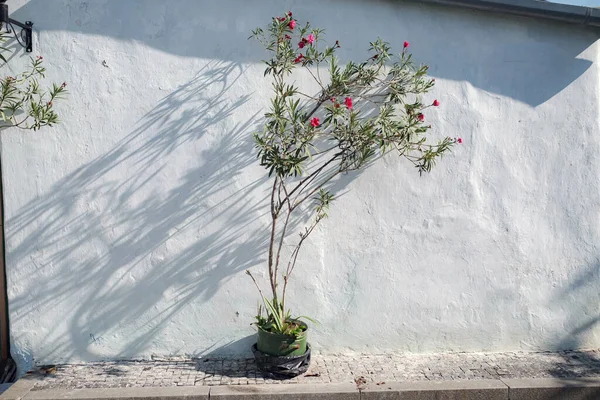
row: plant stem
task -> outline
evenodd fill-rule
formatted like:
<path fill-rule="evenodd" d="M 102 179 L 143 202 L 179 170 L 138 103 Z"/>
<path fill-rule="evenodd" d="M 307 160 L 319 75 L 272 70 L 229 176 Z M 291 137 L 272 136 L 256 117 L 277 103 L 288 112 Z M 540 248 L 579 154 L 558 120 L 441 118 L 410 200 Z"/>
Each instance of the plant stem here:
<path fill-rule="evenodd" d="M 277 298 L 276 283 L 276 272 L 278 272 L 274 269 L 273 258 L 274 248 L 274 244 L 276 233 L 276 224 L 278 216 L 275 209 L 275 194 L 277 190 L 278 176 L 276 175 L 274 180 L 273 187 L 271 193 L 271 211 L 272 223 L 269 250 L 268 262 L 270 282 L 274 300 L 278 299 Z"/>
<path fill-rule="evenodd" d="M 333 162 L 340 156 L 344 153 L 342 152 L 338 152 L 330 159 L 326 162 L 320 167 L 305 178 L 303 179 L 290 191 L 289 196 L 293 194 L 304 185 L 307 181 L 311 181 L 313 179 L 322 172 L 323 169 Z M 302 189 L 299 194 L 304 190 L 305 189 Z M 293 207 L 295 207 L 296 203 L 295 203 Z"/>
<path fill-rule="evenodd" d="M 258 290 L 262 300 L 264 304 L 266 300 L 261 289 L 256 280 L 252 274 L 249 270 L 246 270 L 246 273 L 250 276 L 254 283 L 257 289 Z M 266 308 L 266 303 L 265 306 Z"/>
<path fill-rule="evenodd" d="M 299 201 L 295 202 L 293 208 L 294 208 L 301 204 L 320 189 L 327 183 L 331 180 L 341 172 L 344 170 L 339 169 L 339 170 L 333 173 L 326 179 L 318 185 Z M 302 192 L 301 190 L 298 195 L 297 198 Z"/>
<path fill-rule="evenodd" d="M 288 211 L 283 226 L 278 246 L 276 258 L 275 263 L 275 268 L 273 269 L 277 275 L 280 258 L 280 254 L 286 233 L 291 214 L 293 210 L 288 203 Z M 282 304 L 282 308 L 284 307 L 285 297 L 285 293 L 281 297 Z M 288 279 L 284 278 L 284 282 Z M 289 202 L 289 198 L 287 201 Z M 284 322 L 286 321 L 282 321 L 282 323 Z"/>
<path fill-rule="evenodd" d="M 304 241 L 312 232 L 316 226 L 320 221 L 320 219 L 317 219 L 308 230 L 306 230 L 305 234 L 301 235 L 301 239 L 292 253 L 290 257 L 290 262 L 289 260 L 284 281 L 284 285 L 282 294 L 282 298 L 285 299 L 288 281 L 290 276 L 294 269 L 299 251 Z"/>

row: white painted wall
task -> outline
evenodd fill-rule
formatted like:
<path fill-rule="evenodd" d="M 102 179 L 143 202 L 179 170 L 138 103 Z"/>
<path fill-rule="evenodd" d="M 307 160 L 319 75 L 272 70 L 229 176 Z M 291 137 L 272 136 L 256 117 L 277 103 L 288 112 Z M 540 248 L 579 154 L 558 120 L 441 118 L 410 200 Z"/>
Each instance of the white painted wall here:
<path fill-rule="evenodd" d="M 258 297 L 244 270 L 251 267 L 258 275 L 264 268 L 268 218 L 264 172 L 255 162 L 250 135 L 270 96 L 268 83 L 262 78 L 261 47 L 246 40 L 252 28 L 266 23 L 271 16 L 292 9 L 297 17 L 327 28 L 330 39 L 342 41 L 342 58 L 362 58 L 370 40 L 380 36 L 398 47 L 407 39 L 417 59 L 429 64 L 438 84 L 430 99 L 439 98 L 443 106 L 426 114 L 437 135 L 462 136 L 465 142 L 432 173 L 421 178 L 408 163 L 391 156 L 358 176 L 349 176 L 338 185 L 343 193 L 304 251 L 290 297 L 293 308 L 322 322 L 310 335 L 317 351 L 409 352 L 555 349 L 600 346 L 599 312 L 600 252 L 600 149 L 598 55 L 597 34 L 572 26 L 395 1 L 337 0 L 333 1 L 151 0 L 11 0 L 12 17 L 36 22 L 35 53 L 46 57 L 51 80 L 69 82 L 70 100 L 60 105 L 63 124 L 40 132 L 4 131 L 1 138 L 5 192 L 8 282 L 13 353 L 23 370 L 35 362 L 56 362 L 192 354 L 248 352 Z M 9 64 L 16 72 L 25 61 L 20 51 Z"/>

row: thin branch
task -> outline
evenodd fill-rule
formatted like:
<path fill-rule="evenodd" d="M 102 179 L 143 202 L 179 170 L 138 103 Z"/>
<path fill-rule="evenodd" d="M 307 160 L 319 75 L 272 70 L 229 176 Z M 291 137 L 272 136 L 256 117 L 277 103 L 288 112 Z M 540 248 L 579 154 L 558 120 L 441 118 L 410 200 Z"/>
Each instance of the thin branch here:
<path fill-rule="evenodd" d="M 326 179 L 318 185 L 305 196 L 300 200 L 294 202 L 293 208 L 295 208 L 301 204 L 314 194 L 321 188 L 344 170 L 340 169 L 339 170 L 333 173 Z M 303 191 L 299 192 L 298 196 L 302 193 L 302 192 Z"/>
<path fill-rule="evenodd" d="M 312 156 L 317 156 L 323 154 L 324 154 L 339 147 L 340 146 L 336 145 L 329 148 L 312 154 Z"/>
<path fill-rule="evenodd" d="M 279 266 L 280 256 L 281 251 L 286 234 L 288 225 L 293 208 L 290 207 L 289 202 L 289 197 L 285 196 L 288 203 L 288 209 L 285 220 L 283 226 L 279 242 L 277 252 L 275 263 L 274 270 L 275 275 L 277 275 Z M 283 296 L 281 300 L 283 301 Z"/>
<path fill-rule="evenodd" d="M 298 91 L 295 92 L 301 95 L 316 101 L 319 101 L 319 98 L 305 94 L 305 93 Z"/>
<path fill-rule="evenodd" d="M 321 78 L 319 68 L 321 62 L 317 59 L 316 64 L 317 78 L 318 76 L 319 82 L 321 82 Z M 318 49 L 318 40 L 315 40 L 314 46 L 317 53 L 318 54 L 319 54 Z"/>
<path fill-rule="evenodd" d="M 305 67 L 309 72 L 315 80 L 319 85 L 323 91 L 325 91 L 325 87 L 323 86 L 321 82 L 314 74 L 308 66 L 305 66 Z"/>
<path fill-rule="evenodd" d="M 276 227 L 277 215 L 275 212 L 275 194 L 278 180 L 278 176 L 276 174 L 274 181 L 273 187 L 271 193 L 271 211 L 272 223 L 270 240 L 269 249 L 268 264 L 270 281 L 272 292 L 275 299 L 277 298 L 276 285 L 276 277 L 274 273 L 273 264 L 273 259 L 274 243 L 276 232 Z"/>
<path fill-rule="evenodd" d="M 306 117 L 304 121 L 304 122 L 308 121 L 308 119 L 314 115 L 314 114 L 321 106 L 325 101 L 326 100 L 321 99 Z"/>
<path fill-rule="evenodd" d="M 265 302 L 265 298 L 263 293 L 261 289 L 256 280 L 252 274 L 249 270 L 246 270 L 247 275 L 249 275 L 254 283 L 263 301 L 263 303 Z M 266 308 L 266 303 L 265 306 Z"/>
<path fill-rule="evenodd" d="M 288 281 L 295 267 L 298 255 L 302 245 L 304 241 L 312 232 L 321 219 L 317 217 L 317 218 L 310 228 L 306 230 L 304 234 L 301 235 L 301 238 L 291 255 L 290 258 L 284 279 L 284 285 L 282 294 L 282 298 L 285 298 L 287 287 Z"/>
<path fill-rule="evenodd" d="M 344 153 L 342 152 L 338 152 L 328 161 L 318 169 L 316 170 L 308 176 L 300 181 L 292 190 L 289 194 L 290 196 L 298 190 L 304 183 L 310 179 L 315 175 L 317 175 L 326 167 L 334 161 L 341 155 Z"/>

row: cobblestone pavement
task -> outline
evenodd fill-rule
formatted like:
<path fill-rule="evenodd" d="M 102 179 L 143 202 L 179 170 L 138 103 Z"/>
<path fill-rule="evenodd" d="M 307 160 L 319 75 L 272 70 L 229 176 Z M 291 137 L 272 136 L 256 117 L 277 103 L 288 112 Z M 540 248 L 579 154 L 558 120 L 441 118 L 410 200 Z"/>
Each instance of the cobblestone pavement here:
<path fill-rule="evenodd" d="M 207 358 L 198 359 L 155 361 L 123 361 L 50 366 L 44 366 L 31 373 L 31 377 L 37 380 L 34 390 L 57 388 L 153 387 L 166 386 L 272 384 L 307 383 L 350 383 L 360 381 L 366 383 L 377 383 L 425 380 L 458 380 L 481 379 L 562 377 L 581 377 L 600 376 L 600 350 L 553 352 L 461 353 L 451 353 L 422 355 L 404 354 L 378 354 L 313 356 L 311 367 L 306 375 L 283 381 L 265 379 L 257 370 L 253 358 L 233 359 Z"/>

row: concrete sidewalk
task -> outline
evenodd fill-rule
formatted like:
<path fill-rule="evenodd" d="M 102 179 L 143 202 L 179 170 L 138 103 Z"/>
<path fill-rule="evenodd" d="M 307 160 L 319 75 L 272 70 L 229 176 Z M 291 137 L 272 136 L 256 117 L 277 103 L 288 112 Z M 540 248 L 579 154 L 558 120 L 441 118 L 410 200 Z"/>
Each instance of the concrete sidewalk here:
<path fill-rule="evenodd" d="M 28 376 L 18 381 L 0 396 L 1 400 L 89 400 L 93 399 L 110 400 L 210 400 L 214 399 L 229 400 L 388 400 L 396 399 L 409 400 L 577 400 L 591 400 L 600 398 L 600 378 L 548 379 L 478 379 L 462 381 L 430 381 L 377 384 L 309 384 L 281 385 L 232 385 L 210 386 L 142 387 L 79 389 L 47 389 L 35 390 L 35 380 Z"/>
<path fill-rule="evenodd" d="M 477 379 L 562 378 L 600 377 L 600 350 L 587 351 L 545 352 L 465 353 L 448 353 L 419 355 L 411 354 L 313 355 L 311 366 L 306 375 L 283 381 L 265 379 L 257 369 L 253 358 L 240 358 L 234 359 L 220 358 L 180 359 L 148 361 L 126 361 L 63 365 L 50 370 L 38 370 L 33 374 L 36 381 L 35 389 L 55 389 L 133 387 L 198 386 L 281 384 L 352 383 L 359 380 L 374 384 L 384 382 L 444 381 Z"/>
<path fill-rule="evenodd" d="M 226 359 L 220 358 L 143 361 L 125 361 L 42 367 L 29 374 L 14 385 L 0 397 L 4 399 L 28 399 L 32 400 L 90 398 L 116 399 L 159 398 L 206 398 L 211 397 L 293 399 L 298 398 L 381 399 L 386 398 L 421 399 L 437 398 L 452 399 L 526 399 L 571 398 L 600 399 L 600 351 L 587 351 L 519 353 L 454 353 L 419 355 L 399 354 L 314 356 L 310 371 L 303 376 L 283 381 L 264 379 L 251 358 Z"/>

